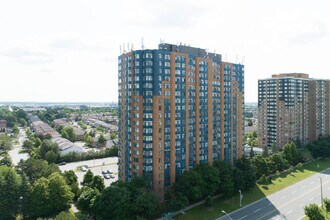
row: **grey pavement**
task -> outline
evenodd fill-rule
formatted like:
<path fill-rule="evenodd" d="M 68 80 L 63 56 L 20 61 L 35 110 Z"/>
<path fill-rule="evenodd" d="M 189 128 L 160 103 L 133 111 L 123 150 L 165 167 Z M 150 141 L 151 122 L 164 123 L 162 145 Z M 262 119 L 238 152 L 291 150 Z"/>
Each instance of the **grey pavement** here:
<path fill-rule="evenodd" d="M 15 147 L 11 150 L 8 153 L 12 160 L 12 163 L 16 166 L 19 162 L 21 159 L 25 160 L 29 158 L 29 157 L 28 153 L 19 153 L 20 150 L 22 150 L 22 146 L 24 141 L 27 139 L 26 134 L 24 128 L 20 127 L 19 128 L 19 132 L 20 130 L 18 137 L 19 146 Z"/>
<path fill-rule="evenodd" d="M 107 170 L 111 169 L 114 172 L 115 178 L 111 179 L 104 179 L 105 186 L 109 186 L 112 182 L 114 182 L 118 180 L 118 164 L 117 166 L 118 161 L 118 157 L 109 157 L 107 158 L 98 159 L 92 160 L 80 161 L 78 162 L 68 163 L 65 165 L 59 166 L 59 167 L 62 172 L 70 170 L 73 170 L 77 176 L 78 177 L 78 181 L 79 183 L 83 181 L 83 176 L 84 176 L 86 172 L 81 171 L 78 167 L 87 165 L 94 175 L 98 175 L 103 176 L 101 172 Z"/>
<path fill-rule="evenodd" d="M 228 214 L 230 216 L 223 216 L 217 220 L 229 220 L 230 218 L 234 220 L 264 220 L 269 219 L 280 220 L 284 219 L 289 220 L 295 220 L 303 218 L 305 216 L 304 211 L 304 206 L 314 203 L 321 205 L 321 183 L 320 176 L 322 180 L 323 198 L 327 197 L 330 198 L 330 167 L 324 171 L 299 182 L 253 203 L 245 206 L 240 209 Z M 218 213 L 222 213 L 220 209 Z"/>

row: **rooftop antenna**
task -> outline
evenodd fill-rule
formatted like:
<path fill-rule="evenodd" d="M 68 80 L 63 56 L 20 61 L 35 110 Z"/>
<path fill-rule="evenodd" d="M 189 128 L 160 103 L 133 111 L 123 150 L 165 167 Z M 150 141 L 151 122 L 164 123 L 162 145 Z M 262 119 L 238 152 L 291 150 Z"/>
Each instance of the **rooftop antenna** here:
<path fill-rule="evenodd" d="M 122 48 L 120 44 L 120 54 L 122 54 Z"/>
<path fill-rule="evenodd" d="M 131 51 L 135 50 L 134 49 L 134 44 L 131 44 Z"/>
<path fill-rule="evenodd" d="M 203 57 L 206 58 L 208 57 L 208 49 L 207 48 L 205 49 L 206 55 Z"/>
<path fill-rule="evenodd" d="M 126 52 L 125 48 L 125 44 L 123 44 L 123 53 L 125 53 Z"/>
<path fill-rule="evenodd" d="M 142 50 L 144 50 L 144 40 L 142 36 L 141 41 Z"/>

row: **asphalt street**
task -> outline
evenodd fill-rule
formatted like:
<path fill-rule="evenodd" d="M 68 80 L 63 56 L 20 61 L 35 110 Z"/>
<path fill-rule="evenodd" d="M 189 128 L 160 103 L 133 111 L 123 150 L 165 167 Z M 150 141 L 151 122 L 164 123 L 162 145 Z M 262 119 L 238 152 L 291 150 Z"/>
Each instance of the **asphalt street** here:
<path fill-rule="evenodd" d="M 15 147 L 11 150 L 8 153 L 12 160 L 12 163 L 15 165 L 17 165 L 21 159 L 24 160 L 28 159 L 29 157 L 28 153 L 19 153 L 20 150 L 22 150 L 22 146 L 24 142 L 27 138 L 24 128 L 19 127 L 19 131 L 20 131 L 18 139 L 19 142 L 18 147 Z"/>
<path fill-rule="evenodd" d="M 327 197 L 330 198 L 330 167 L 328 169 L 320 173 L 314 175 L 271 195 L 257 201 L 231 213 L 220 218 L 217 220 L 264 220 L 269 219 L 280 220 L 284 219 L 289 220 L 296 220 L 304 217 L 304 207 L 309 204 L 314 203 L 321 205 L 321 178 L 322 180 L 322 184 L 323 198 Z"/>

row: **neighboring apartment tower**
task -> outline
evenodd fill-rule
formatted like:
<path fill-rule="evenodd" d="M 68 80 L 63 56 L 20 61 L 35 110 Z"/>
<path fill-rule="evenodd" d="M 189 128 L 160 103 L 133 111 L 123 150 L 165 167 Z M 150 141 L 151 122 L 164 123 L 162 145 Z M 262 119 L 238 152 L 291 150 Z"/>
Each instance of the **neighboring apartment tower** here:
<path fill-rule="evenodd" d="M 329 119 L 328 115 L 329 109 L 329 86 L 327 87 L 329 81 L 325 80 L 320 80 L 310 79 L 308 74 L 296 73 L 289 73 L 287 74 L 280 74 L 272 75 L 272 78 L 260 80 L 258 82 L 258 136 L 259 146 L 264 148 L 266 147 L 271 148 L 275 147 L 278 149 L 282 147 L 287 143 L 291 141 L 298 141 L 302 144 L 305 144 L 321 135 L 326 135 L 330 132 L 325 128 L 329 128 Z"/>
<path fill-rule="evenodd" d="M 203 49 L 180 45 L 160 44 L 159 49 L 151 50 L 138 50 L 125 53 L 118 57 L 119 91 L 118 105 L 119 109 L 119 139 L 121 146 L 119 152 L 119 178 L 124 181 L 130 181 L 133 176 L 143 176 L 151 180 L 155 192 L 162 198 L 165 189 L 170 187 L 175 181 L 178 175 L 201 163 L 211 163 L 215 160 L 224 160 L 232 163 L 242 156 L 243 117 L 244 89 L 244 66 L 240 64 L 226 63 L 221 61 L 221 55 L 207 52 Z"/>
<path fill-rule="evenodd" d="M 310 79 L 309 84 L 309 129 L 310 141 L 314 141 L 321 136 L 326 136 L 330 135 L 330 80 Z"/>

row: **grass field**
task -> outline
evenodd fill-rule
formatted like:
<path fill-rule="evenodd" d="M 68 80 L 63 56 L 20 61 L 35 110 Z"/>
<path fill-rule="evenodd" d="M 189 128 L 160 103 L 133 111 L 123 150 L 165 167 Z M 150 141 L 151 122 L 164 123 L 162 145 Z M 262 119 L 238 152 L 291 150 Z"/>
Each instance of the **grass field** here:
<path fill-rule="evenodd" d="M 330 158 L 326 158 L 328 159 L 317 160 L 303 166 L 302 170 L 295 170 L 290 173 L 284 172 L 277 176 L 273 178 L 272 183 L 267 185 L 263 187 L 262 185 L 256 184 L 256 186 L 248 190 L 242 192 L 243 195 L 242 206 L 249 204 L 262 198 L 285 188 L 325 169 L 330 167 Z M 187 214 L 183 214 L 176 217 L 176 219 L 185 220 L 196 219 L 205 220 L 214 219 L 223 215 L 222 210 L 224 210 L 229 213 L 239 208 L 239 193 L 228 199 L 219 198 L 213 201 L 213 207 L 206 207 L 203 205 L 194 208 L 185 212 Z"/>

